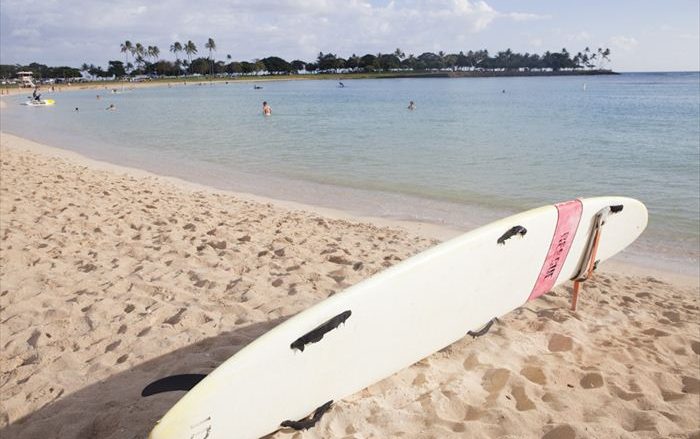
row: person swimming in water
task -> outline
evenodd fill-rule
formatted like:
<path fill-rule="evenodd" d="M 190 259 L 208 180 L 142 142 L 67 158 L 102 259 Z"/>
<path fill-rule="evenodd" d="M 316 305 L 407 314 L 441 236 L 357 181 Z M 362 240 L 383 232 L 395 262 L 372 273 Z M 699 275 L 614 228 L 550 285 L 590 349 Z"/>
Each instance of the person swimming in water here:
<path fill-rule="evenodd" d="M 415 110 L 416 108 L 414 101 L 410 101 L 408 106 L 407 109 L 410 110 Z"/>
<path fill-rule="evenodd" d="M 111 104 L 105 109 L 109 111 L 114 111 L 116 110 L 116 106 L 113 104 Z"/>
<path fill-rule="evenodd" d="M 272 115 L 271 114 L 271 108 L 265 100 L 263 103 L 263 115 L 268 116 Z"/>

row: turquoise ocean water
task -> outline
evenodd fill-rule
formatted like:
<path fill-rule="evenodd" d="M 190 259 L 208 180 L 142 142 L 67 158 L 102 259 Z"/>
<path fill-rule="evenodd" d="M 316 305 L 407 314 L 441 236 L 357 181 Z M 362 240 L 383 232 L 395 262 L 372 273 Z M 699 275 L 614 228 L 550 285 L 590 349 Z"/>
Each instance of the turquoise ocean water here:
<path fill-rule="evenodd" d="M 347 80 L 343 89 L 333 80 L 259 82 L 263 89 L 254 90 L 251 81 L 138 89 L 115 94 L 93 90 L 44 94 L 58 102 L 54 107 L 34 108 L 19 105 L 25 98 L 10 97 L 0 117 L 1 130 L 51 145 L 74 150 L 90 157 L 170 175 L 208 185 L 352 211 L 359 214 L 425 221 L 466 229 L 521 210 L 578 197 L 601 195 L 623 195 L 638 198 L 650 208 L 650 227 L 630 253 L 651 262 L 697 272 L 700 241 L 700 73 L 637 73 L 595 77 L 408 79 Z M 274 115 L 266 118 L 260 114 L 263 99 L 270 103 Z M 416 101 L 416 111 L 406 110 L 409 100 Z M 118 110 L 104 111 L 110 103 Z"/>

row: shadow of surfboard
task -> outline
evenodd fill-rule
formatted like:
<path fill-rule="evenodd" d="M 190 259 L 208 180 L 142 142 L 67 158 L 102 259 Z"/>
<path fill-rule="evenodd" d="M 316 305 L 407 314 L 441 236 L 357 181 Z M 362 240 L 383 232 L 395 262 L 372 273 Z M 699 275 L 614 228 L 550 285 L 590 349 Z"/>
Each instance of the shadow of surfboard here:
<path fill-rule="evenodd" d="M 107 439 L 126 438 L 145 438 L 157 421 L 185 394 L 181 391 L 161 393 L 142 398 L 141 392 L 149 383 L 167 376 L 194 373 L 206 374 L 261 335 L 288 318 L 283 318 L 251 324 L 198 342 L 153 359 L 67 395 L 62 395 L 53 402 L 1 429 L 0 438 L 103 438 Z"/>

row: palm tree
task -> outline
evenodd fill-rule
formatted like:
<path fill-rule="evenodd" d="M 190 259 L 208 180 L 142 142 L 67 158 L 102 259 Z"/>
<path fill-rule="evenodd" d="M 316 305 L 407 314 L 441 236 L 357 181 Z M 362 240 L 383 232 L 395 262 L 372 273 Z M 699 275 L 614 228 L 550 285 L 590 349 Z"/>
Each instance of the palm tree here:
<path fill-rule="evenodd" d="M 504 52 L 505 58 L 506 70 L 511 70 L 513 53 L 511 49 L 509 48 Z"/>
<path fill-rule="evenodd" d="M 155 61 L 156 67 L 156 74 L 158 74 L 157 65 L 158 60 L 160 52 L 159 48 L 156 46 L 148 46 L 147 53 L 149 58 L 151 58 Z"/>
<path fill-rule="evenodd" d="M 197 49 L 195 43 L 194 43 L 190 40 L 188 40 L 183 49 L 186 54 L 188 58 L 188 64 L 192 63 L 191 62 L 191 56 L 197 53 Z"/>
<path fill-rule="evenodd" d="M 394 55 L 401 60 L 403 60 L 405 57 L 405 53 L 399 48 L 398 48 L 394 51 Z"/>
<path fill-rule="evenodd" d="M 136 56 L 135 57 L 137 66 L 140 66 L 144 61 L 144 56 L 146 52 L 145 49 L 141 43 L 136 43 L 133 50 L 132 55 Z"/>
<path fill-rule="evenodd" d="M 174 42 L 174 43 L 170 45 L 170 52 L 172 52 L 176 57 L 176 61 L 179 61 L 179 58 L 178 53 L 182 51 L 183 51 L 183 47 L 181 43 L 179 42 Z"/>
<path fill-rule="evenodd" d="M 209 51 L 209 58 L 211 65 L 211 72 L 213 75 L 213 72 L 212 51 L 216 51 L 216 45 L 213 39 L 209 38 L 205 46 Z"/>
<path fill-rule="evenodd" d="M 595 54 L 591 52 L 590 48 L 587 45 L 584 50 L 583 54 L 584 66 L 589 69 L 593 67 L 593 61 L 595 58 Z"/>
<path fill-rule="evenodd" d="M 125 42 L 120 45 L 120 51 L 125 54 L 125 66 L 129 64 L 128 61 L 128 56 L 131 52 L 132 54 L 133 47 L 132 43 L 128 40 L 125 41 Z"/>
<path fill-rule="evenodd" d="M 171 52 L 175 55 L 176 59 L 176 66 L 178 66 L 178 71 L 179 73 L 180 62 L 178 54 L 183 51 L 183 47 L 181 43 L 180 42 L 176 42 L 170 45 L 170 52 Z"/>
<path fill-rule="evenodd" d="M 609 48 L 604 49 L 600 48 L 598 49 L 599 61 L 599 69 L 605 68 L 604 67 L 605 60 L 606 61 L 610 61 L 609 55 L 611 53 Z"/>
<path fill-rule="evenodd" d="M 158 62 L 160 53 L 158 46 L 153 46 L 152 49 L 152 54 L 156 62 Z"/>

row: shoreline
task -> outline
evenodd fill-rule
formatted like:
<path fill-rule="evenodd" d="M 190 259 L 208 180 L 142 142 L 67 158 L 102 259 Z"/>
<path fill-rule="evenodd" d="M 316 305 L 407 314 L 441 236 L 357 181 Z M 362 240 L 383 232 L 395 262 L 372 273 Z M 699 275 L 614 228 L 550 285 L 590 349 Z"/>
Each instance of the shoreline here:
<path fill-rule="evenodd" d="M 168 183 L 188 192 L 200 191 L 215 194 L 232 196 L 243 200 L 272 205 L 286 210 L 306 212 L 336 220 L 366 223 L 379 227 L 396 228 L 425 239 L 443 242 L 486 224 L 477 224 L 471 228 L 458 228 L 421 221 L 393 219 L 369 215 L 363 215 L 336 208 L 314 205 L 295 201 L 280 199 L 252 193 L 223 189 L 186 180 L 179 177 L 164 175 L 135 167 L 121 165 L 102 160 L 94 159 L 77 152 L 55 146 L 38 143 L 15 135 L 0 131 L 3 146 L 40 154 L 49 157 L 65 159 L 81 166 L 85 166 L 92 169 L 124 174 L 134 177 L 147 177 Z M 634 276 L 652 276 L 673 284 L 688 287 L 700 287 L 700 277 L 681 271 L 672 271 L 666 268 L 660 269 L 652 266 L 652 260 L 641 257 L 620 261 L 623 253 L 602 264 L 598 272 L 615 273 Z M 8 138 L 11 145 L 7 145 Z"/>
<path fill-rule="evenodd" d="M 532 77 L 552 77 L 620 75 L 621 73 L 610 70 L 583 70 L 579 71 L 440 71 L 436 72 L 426 71 L 417 72 L 341 73 L 299 74 L 244 75 L 228 77 L 214 77 L 208 76 L 159 78 L 136 82 L 121 80 L 113 80 L 71 83 L 71 85 L 65 84 L 41 84 L 43 88 L 57 87 L 62 91 L 108 88 L 115 86 L 126 86 L 138 88 L 144 87 L 182 85 L 210 82 L 257 82 L 307 80 L 329 80 L 380 79 L 445 78 L 449 79 L 462 78 L 481 78 Z M 12 86 L 1 86 L 2 96 L 20 94 L 32 89 Z"/>

